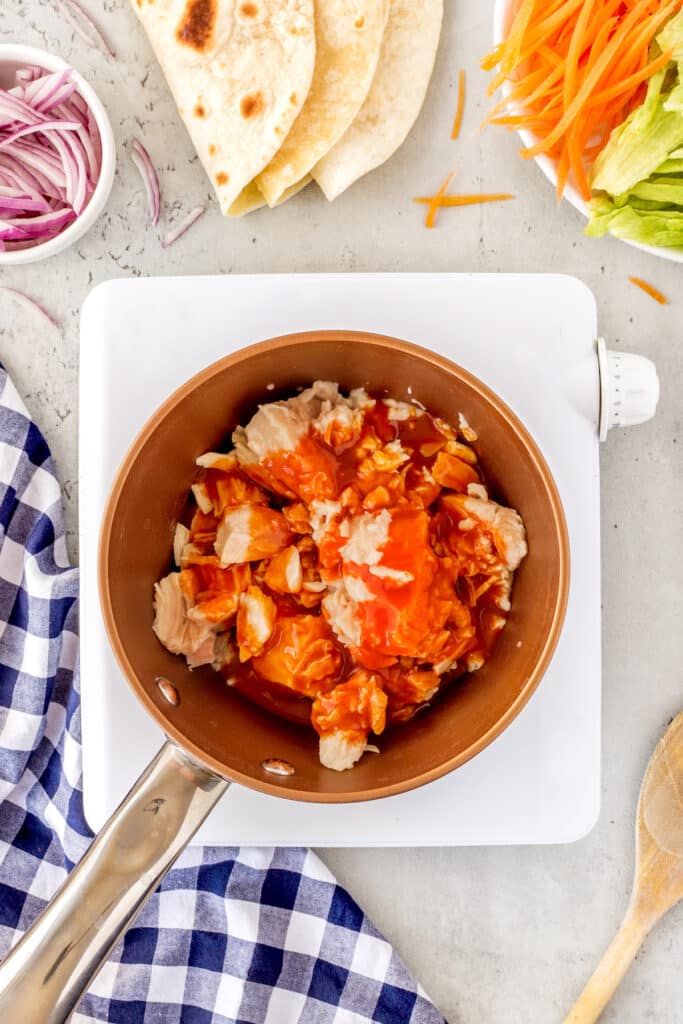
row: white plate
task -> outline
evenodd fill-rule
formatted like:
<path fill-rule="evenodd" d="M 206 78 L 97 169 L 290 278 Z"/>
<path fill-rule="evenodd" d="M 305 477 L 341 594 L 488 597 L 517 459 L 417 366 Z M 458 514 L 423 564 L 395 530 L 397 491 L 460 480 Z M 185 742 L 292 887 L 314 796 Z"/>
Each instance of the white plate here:
<path fill-rule="evenodd" d="M 494 42 L 496 46 L 506 38 L 512 15 L 514 0 L 496 0 L 494 12 Z M 645 252 L 675 262 L 683 262 L 683 250 L 666 247 L 655 247 L 624 239 L 616 239 Z M 563 198 L 567 199 L 587 220 L 589 215 L 587 205 L 573 184 L 569 181 L 565 188 Z M 557 184 L 557 174 L 555 162 L 546 155 L 542 154 L 534 158 L 537 164 L 555 188 Z M 539 140 L 528 130 L 519 130 L 518 134 L 526 147 L 532 146 Z M 503 95 L 508 95 L 511 86 L 506 82 L 503 86 Z"/>

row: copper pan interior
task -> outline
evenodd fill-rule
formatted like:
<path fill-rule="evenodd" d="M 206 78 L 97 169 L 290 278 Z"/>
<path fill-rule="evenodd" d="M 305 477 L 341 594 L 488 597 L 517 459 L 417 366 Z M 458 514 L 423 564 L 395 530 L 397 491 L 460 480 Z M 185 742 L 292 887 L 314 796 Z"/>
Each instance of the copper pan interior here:
<path fill-rule="evenodd" d="M 518 713 L 540 681 L 558 639 L 566 604 L 569 574 L 568 538 L 560 501 L 550 473 L 532 438 L 511 411 L 486 387 L 459 367 L 414 345 L 379 336 L 327 331 L 275 339 L 243 350 L 208 368 L 183 386 L 153 416 L 130 449 L 112 489 L 102 529 L 100 553 L 100 591 L 105 620 L 114 651 L 135 692 L 168 735 L 219 773 L 263 792 L 303 800 L 337 802 L 369 799 L 401 792 L 430 781 L 461 765 L 494 739 Z M 515 579 L 512 612 L 491 659 L 482 670 L 451 687 L 433 709 L 378 739 L 381 755 L 366 755 L 352 771 L 337 774 L 319 766 L 315 733 L 270 715 L 225 686 L 209 668 L 192 672 L 158 643 L 152 631 L 152 584 L 170 568 L 173 529 L 195 470 L 195 458 L 202 452 L 224 446 L 231 429 L 249 419 L 258 403 L 287 395 L 316 379 L 338 380 L 344 389 L 360 386 L 403 399 L 408 390 L 433 413 L 455 422 L 460 411 L 477 431 L 483 466 L 497 497 L 518 509 L 526 522 L 530 551 Z M 263 771 L 263 760 L 279 758 L 294 766 L 294 774 L 283 778 Z M 167 703 L 155 682 L 160 675 L 172 681 L 181 697 L 177 708 Z"/>

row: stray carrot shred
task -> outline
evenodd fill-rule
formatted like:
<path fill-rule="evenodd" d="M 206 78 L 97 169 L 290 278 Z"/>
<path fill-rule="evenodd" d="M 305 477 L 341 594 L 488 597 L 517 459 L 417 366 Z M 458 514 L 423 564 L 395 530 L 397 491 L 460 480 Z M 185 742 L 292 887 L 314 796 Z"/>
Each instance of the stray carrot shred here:
<path fill-rule="evenodd" d="M 642 279 L 635 276 L 630 276 L 629 280 L 657 302 L 662 305 L 668 304 L 668 300 L 665 295 L 652 285 Z"/>
<path fill-rule="evenodd" d="M 454 194 L 430 197 L 421 196 L 414 198 L 414 202 L 422 204 L 431 204 L 438 198 L 438 207 L 457 207 L 482 204 L 492 202 L 509 200 L 515 198 L 514 194 L 496 193 L 489 194 Z"/>
<path fill-rule="evenodd" d="M 592 193 L 587 170 L 613 132 L 643 96 L 644 82 L 671 59 L 672 52 L 659 54 L 650 46 L 664 23 L 683 6 L 683 0 L 555 0 L 551 3 L 540 3 L 535 0 L 520 0 L 507 37 L 481 64 L 487 70 L 499 67 L 489 89 L 490 94 L 506 81 L 510 89 L 502 102 L 495 106 L 484 123 L 504 123 L 508 129 L 525 129 L 534 135 L 534 143 L 520 152 L 524 159 L 545 154 L 558 165 L 558 198 L 570 179 L 587 201 Z M 508 116 L 499 116 L 509 106 Z"/>
<path fill-rule="evenodd" d="M 459 137 L 463 117 L 466 88 L 466 81 L 465 70 L 461 68 L 459 75 L 458 96 L 455 117 L 450 138 L 454 140 Z"/>
<path fill-rule="evenodd" d="M 436 195 L 428 199 L 429 205 L 425 221 L 425 227 L 432 229 L 435 225 L 436 215 L 442 199 L 453 177 L 455 172 L 451 171 L 442 184 Z"/>

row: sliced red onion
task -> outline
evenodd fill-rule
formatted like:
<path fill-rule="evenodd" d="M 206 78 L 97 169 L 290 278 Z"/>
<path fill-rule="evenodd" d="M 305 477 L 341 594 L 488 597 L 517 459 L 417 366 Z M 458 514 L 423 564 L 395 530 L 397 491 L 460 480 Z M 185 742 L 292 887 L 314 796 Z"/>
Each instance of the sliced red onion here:
<path fill-rule="evenodd" d="M 136 138 L 132 145 L 131 158 L 141 176 L 146 192 L 151 224 L 157 226 L 160 214 L 160 191 L 157 173 L 147 150 Z"/>
<path fill-rule="evenodd" d="M 56 236 L 85 210 L 96 188 L 102 164 L 101 140 L 94 116 L 79 93 L 70 68 L 52 73 L 30 67 L 16 71 L 14 88 L 8 90 L 0 89 L 0 245 L 3 251 L 26 247 Z"/>
<path fill-rule="evenodd" d="M 29 66 L 18 70 L 17 71 L 15 77 L 18 83 L 22 83 L 34 81 L 37 78 L 44 74 L 44 70 L 37 66 Z"/>
<path fill-rule="evenodd" d="M 69 23 L 80 38 L 91 45 L 96 45 L 112 58 L 116 57 L 114 51 L 105 37 L 85 10 L 76 0 L 57 0 L 58 10 Z"/>
<path fill-rule="evenodd" d="M 28 234 L 20 227 L 11 224 L 7 221 L 0 219 L 0 238 L 3 242 L 20 241 L 26 240 L 28 238 Z"/>
<path fill-rule="evenodd" d="M 51 121 L 40 124 L 29 125 L 4 138 L 0 143 L 0 149 L 5 149 L 12 143 L 25 136 L 39 132 L 56 131 L 62 132 L 67 131 L 76 131 L 81 125 L 77 122 L 72 122 Z"/>
<path fill-rule="evenodd" d="M 165 236 L 161 243 L 163 248 L 167 248 L 174 244 L 181 236 L 185 234 L 192 225 L 202 216 L 205 211 L 203 205 L 195 208 L 174 228 Z"/>
<path fill-rule="evenodd" d="M 13 215 L 17 212 L 28 211 L 49 212 L 50 208 L 44 197 L 40 196 L 33 197 L 31 194 L 23 193 L 5 186 L 0 186 L 0 216 L 9 213 Z"/>
<path fill-rule="evenodd" d="M 23 238 L 40 238 L 48 234 L 56 234 L 76 218 L 75 210 L 63 209 L 32 217 L 6 218 L 4 223 L 10 227 L 15 228 L 23 232 Z"/>
<path fill-rule="evenodd" d="M 19 302 L 36 312 L 46 320 L 54 328 L 59 329 L 59 325 L 55 319 L 47 313 L 45 309 L 29 296 L 22 292 L 16 289 L 0 285 L 0 291 L 12 297 Z"/>

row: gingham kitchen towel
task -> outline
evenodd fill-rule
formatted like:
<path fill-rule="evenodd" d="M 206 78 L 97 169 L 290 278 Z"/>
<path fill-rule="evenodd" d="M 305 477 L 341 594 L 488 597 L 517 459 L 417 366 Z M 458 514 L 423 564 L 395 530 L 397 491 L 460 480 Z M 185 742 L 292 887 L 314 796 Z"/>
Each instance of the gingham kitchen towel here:
<path fill-rule="evenodd" d="M 192 848 L 181 857 L 99 974 L 72 1019 L 77 1024 L 94 1021 L 141 1024 L 445 1024 L 442 1018 L 395 952 L 311 850 Z M 0 958 L 35 918 L 91 841 L 82 806 L 78 648 L 78 574 L 68 563 L 62 520 L 61 496 L 50 454 L 5 371 L 0 367 Z"/>

